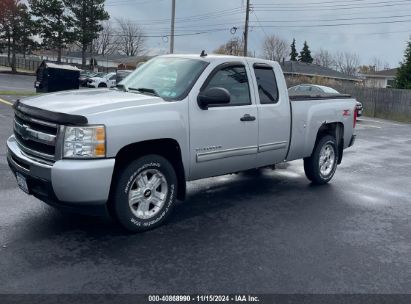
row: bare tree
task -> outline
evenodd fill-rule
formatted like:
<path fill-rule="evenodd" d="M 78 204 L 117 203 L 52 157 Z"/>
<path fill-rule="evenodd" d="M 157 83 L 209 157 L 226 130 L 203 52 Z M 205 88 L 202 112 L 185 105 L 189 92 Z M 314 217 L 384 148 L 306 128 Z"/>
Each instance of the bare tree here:
<path fill-rule="evenodd" d="M 370 67 L 371 66 L 373 67 L 375 72 L 376 72 L 388 69 L 390 68 L 390 66 L 388 62 L 384 62 L 380 59 L 376 57 L 373 57 L 371 61 Z"/>
<path fill-rule="evenodd" d="M 314 63 L 327 68 L 333 68 L 335 65 L 335 61 L 333 56 L 329 51 L 324 49 L 320 49 L 319 51 L 314 54 Z"/>
<path fill-rule="evenodd" d="M 98 38 L 93 42 L 93 52 L 104 56 L 106 55 L 110 55 L 118 51 L 118 38 L 116 35 L 115 29 L 110 21 L 104 21 L 102 24 L 102 30 L 99 34 Z"/>
<path fill-rule="evenodd" d="M 335 62 L 335 68 L 339 71 L 346 74 L 351 76 L 355 76 L 357 74 L 358 68 L 360 65 L 360 59 L 358 55 L 358 54 L 347 52 L 337 52 L 337 53 L 334 58 Z"/>
<path fill-rule="evenodd" d="M 242 56 L 244 51 L 243 48 L 243 44 L 244 46 L 242 39 L 235 37 L 226 43 L 220 46 L 218 49 L 214 50 L 214 53 L 219 54 L 229 55 L 238 56 Z"/>
<path fill-rule="evenodd" d="M 118 47 L 120 52 L 128 56 L 136 56 L 140 54 L 144 51 L 145 47 L 145 39 L 143 31 L 141 27 L 130 20 L 126 19 L 117 19 L 119 27 L 117 35 L 118 37 Z"/>
<path fill-rule="evenodd" d="M 264 52 L 263 56 L 265 59 L 277 61 L 279 62 L 287 58 L 290 52 L 290 48 L 287 41 L 275 35 L 271 35 L 264 40 L 263 47 L 263 52 Z"/>

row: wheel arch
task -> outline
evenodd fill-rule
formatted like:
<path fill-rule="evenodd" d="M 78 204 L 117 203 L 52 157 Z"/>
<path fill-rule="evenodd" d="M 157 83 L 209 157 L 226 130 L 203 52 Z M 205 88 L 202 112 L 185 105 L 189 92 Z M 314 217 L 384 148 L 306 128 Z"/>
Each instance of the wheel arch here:
<path fill-rule="evenodd" d="M 322 137 L 326 135 L 330 135 L 334 137 L 336 139 L 338 155 L 338 159 L 337 164 L 340 164 L 342 160 L 343 155 L 344 143 L 344 124 L 340 122 L 334 122 L 330 123 L 325 123 L 321 125 L 317 132 L 317 134 L 315 144 L 311 152 L 312 154 L 317 144 Z"/>
<path fill-rule="evenodd" d="M 170 162 L 175 170 L 177 176 L 178 186 L 177 198 L 181 200 L 185 200 L 186 190 L 186 183 L 184 165 L 182 159 L 180 144 L 175 140 L 170 138 L 163 138 L 161 139 L 149 140 L 128 144 L 119 150 L 115 158 L 115 166 L 109 193 L 112 195 L 115 184 L 116 178 L 121 171 L 127 164 L 136 159 L 145 155 L 154 154 L 162 156 Z"/>

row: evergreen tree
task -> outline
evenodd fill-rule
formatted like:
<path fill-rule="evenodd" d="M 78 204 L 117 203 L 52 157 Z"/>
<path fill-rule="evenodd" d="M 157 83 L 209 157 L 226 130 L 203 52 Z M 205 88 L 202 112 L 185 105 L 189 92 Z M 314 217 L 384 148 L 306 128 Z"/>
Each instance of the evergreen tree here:
<path fill-rule="evenodd" d="M 302 51 L 301 51 L 298 59 L 300 62 L 311 63 L 313 62 L 313 57 L 311 56 L 311 52 L 307 43 L 307 41 L 305 41 L 304 44 Z"/>
<path fill-rule="evenodd" d="M 3 42 L 3 47 L 7 49 L 7 63 L 10 64 L 11 62 L 12 40 L 12 21 L 14 18 L 15 13 L 17 9 L 17 5 L 16 1 L 12 0 L 4 0 L 0 2 L 0 38 Z"/>
<path fill-rule="evenodd" d="M 56 49 L 58 53 L 57 61 L 61 63 L 62 49 L 74 41 L 73 23 L 74 19 L 69 14 L 62 0 L 29 0 L 30 5 L 33 17 L 36 17 L 35 24 L 39 31 L 39 35 L 43 39 L 42 44 L 49 49 Z"/>
<path fill-rule="evenodd" d="M 34 41 L 31 39 L 33 34 L 31 18 L 27 6 L 19 0 L 2 0 L 0 3 L 0 27 L 2 39 L 4 39 L 8 55 L 8 60 L 14 73 L 17 72 L 16 61 L 16 56 L 18 52 L 25 52 L 25 50 Z"/>
<path fill-rule="evenodd" d="M 294 37 L 292 44 L 291 43 L 291 47 L 290 60 L 293 61 L 297 61 L 298 54 L 296 48 L 296 41 Z"/>
<path fill-rule="evenodd" d="M 407 43 L 407 47 L 404 54 L 404 61 L 401 63 L 396 76 L 395 84 L 396 88 L 401 89 L 411 89 L 411 40 Z"/>
<path fill-rule="evenodd" d="M 72 13 L 74 17 L 74 25 L 76 36 L 76 41 L 81 45 L 82 53 L 82 64 L 83 68 L 87 65 L 86 57 L 86 53 L 92 44 L 93 40 L 97 38 L 99 33 L 102 29 L 101 21 L 108 20 L 110 17 L 106 11 L 104 7 L 105 0 L 63 0 Z"/>
<path fill-rule="evenodd" d="M 17 38 L 18 45 L 16 46 L 18 52 L 23 54 L 24 58 L 26 57 L 26 54 L 30 54 L 32 51 L 38 47 L 38 43 L 32 38 L 37 34 L 37 29 L 27 6 L 23 4 L 19 12 L 20 23 L 19 24 L 19 32 Z"/>

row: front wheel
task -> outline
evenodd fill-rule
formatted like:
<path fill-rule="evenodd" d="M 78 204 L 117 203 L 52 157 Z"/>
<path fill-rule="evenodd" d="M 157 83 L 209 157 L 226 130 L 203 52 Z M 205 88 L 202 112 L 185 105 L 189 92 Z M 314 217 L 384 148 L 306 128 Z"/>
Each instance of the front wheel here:
<path fill-rule="evenodd" d="M 115 217 L 122 226 L 128 230 L 134 232 L 139 232 L 155 228 L 164 222 L 171 212 L 176 200 L 177 190 L 177 179 L 175 171 L 173 167 L 168 160 L 158 155 L 149 155 L 140 158 L 132 162 L 120 173 L 113 197 L 113 209 Z"/>
<path fill-rule="evenodd" d="M 310 180 L 315 184 L 319 184 L 320 185 L 328 183 L 334 175 L 337 167 L 338 153 L 336 146 L 336 141 L 334 137 L 329 135 L 326 135 L 319 140 L 311 156 L 304 159 L 304 167 L 306 176 Z"/>

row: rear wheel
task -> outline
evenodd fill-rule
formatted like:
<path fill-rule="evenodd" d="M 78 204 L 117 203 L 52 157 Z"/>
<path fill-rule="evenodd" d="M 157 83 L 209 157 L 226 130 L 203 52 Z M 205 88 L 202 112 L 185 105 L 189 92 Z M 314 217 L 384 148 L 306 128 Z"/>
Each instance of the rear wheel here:
<path fill-rule="evenodd" d="M 132 162 L 120 173 L 113 197 L 113 208 L 114 214 L 119 223 L 125 228 L 133 232 L 138 232 L 148 230 L 156 227 L 163 223 L 169 215 L 176 201 L 177 187 L 177 178 L 173 166 L 164 158 L 158 155 L 149 155 L 140 158 Z"/>
<path fill-rule="evenodd" d="M 334 175 L 337 167 L 338 157 L 338 152 L 336 146 L 336 141 L 334 137 L 329 135 L 326 135 L 319 140 L 310 158 L 304 158 L 304 166 L 306 177 L 314 183 L 319 185 L 328 183 Z"/>
<path fill-rule="evenodd" d="M 107 88 L 107 85 L 105 83 L 101 83 L 97 86 L 100 88 Z"/>

